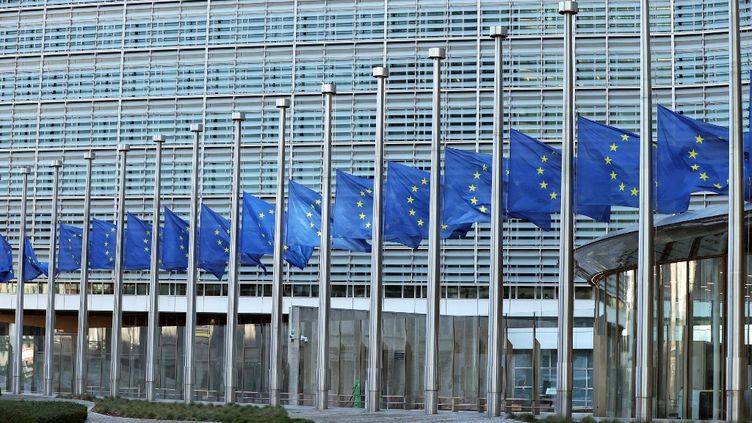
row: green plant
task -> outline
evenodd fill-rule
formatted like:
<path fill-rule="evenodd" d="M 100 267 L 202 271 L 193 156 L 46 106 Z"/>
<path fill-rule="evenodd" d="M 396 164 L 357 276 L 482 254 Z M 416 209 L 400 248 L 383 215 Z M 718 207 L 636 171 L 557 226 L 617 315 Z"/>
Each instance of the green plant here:
<path fill-rule="evenodd" d="M 18 423 L 80 423 L 85 421 L 87 417 L 87 407 L 83 405 L 75 403 L 59 401 L 39 401 L 17 400 L 0 400 L 0 416 L 4 421 Z"/>

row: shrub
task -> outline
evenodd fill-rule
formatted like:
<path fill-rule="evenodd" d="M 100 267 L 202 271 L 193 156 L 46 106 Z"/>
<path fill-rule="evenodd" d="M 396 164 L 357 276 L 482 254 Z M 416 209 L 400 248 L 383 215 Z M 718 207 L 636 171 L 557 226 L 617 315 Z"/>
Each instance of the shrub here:
<path fill-rule="evenodd" d="M 87 417 L 87 407 L 81 404 L 59 401 L 38 401 L 16 400 L 0 400 L 0 415 L 4 421 L 18 423 L 80 423 L 85 421 Z"/>

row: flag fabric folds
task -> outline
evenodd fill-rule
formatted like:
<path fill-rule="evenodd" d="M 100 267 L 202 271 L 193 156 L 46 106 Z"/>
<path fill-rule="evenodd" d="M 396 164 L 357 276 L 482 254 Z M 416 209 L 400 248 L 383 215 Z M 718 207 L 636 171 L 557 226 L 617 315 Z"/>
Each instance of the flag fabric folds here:
<path fill-rule="evenodd" d="M 386 182 L 384 210 L 384 237 L 385 241 L 398 243 L 414 249 L 420 245 L 421 239 L 428 239 L 428 232 L 430 185 L 430 173 L 394 162 L 389 162 L 387 168 L 388 176 Z M 453 225 L 441 223 L 441 238 L 451 238 L 464 236 L 470 228 L 472 224 Z"/>
<path fill-rule="evenodd" d="M 678 213 L 686 211 L 689 207 L 690 195 L 695 192 L 710 192 L 722 194 L 728 193 L 728 129 L 723 127 L 702 122 L 677 113 L 659 105 L 657 113 L 657 140 L 658 148 L 656 186 L 657 211 L 664 213 Z"/>
<path fill-rule="evenodd" d="M 578 155 L 576 159 L 577 176 L 576 181 L 576 198 L 575 203 L 579 206 L 617 205 L 638 208 L 639 204 L 639 161 L 640 137 L 632 133 L 609 126 L 578 116 Z"/>
<path fill-rule="evenodd" d="M 164 207 L 164 226 L 161 233 L 160 242 L 161 269 L 168 271 L 186 271 L 188 264 L 189 232 L 189 224 L 168 208 Z"/>
<path fill-rule="evenodd" d="M 89 268 L 95 270 L 114 270 L 115 249 L 117 242 L 116 225 L 109 222 L 93 218 L 90 236 L 90 241 Z"/>
<path fill-rule="evenodd" d="M 57 264 L 57 272 L 72 272 L 81 269 L 82 245 L 82 241 L 83 229 L 74 226 L 63 224 L 59 224 L 59 250 Z"/>
<path fill-rule="evenodd" d="M 443 221 L 448 224 L 459 224 L 490 221 L 492 181 L 492 155 L 473 152 L 446 147 L 445 150 L 443 204 Z"/>
<path fill-rule="evenodd" d="M 12 248 L 8 242 L 2 234 L 0 234 L 0 283 L 7 282 L 11 280 L 15 277 L 13 271 L 13 256 L 12 258 L 13 253 Z"/>
<path fill-rule="evenodd" d="M 507 203 L 507 210 L 511 216 L 525 216 L 536 219 L 532 223 L 544 230 L 550 230 L 551 224 L 550 213 L 560 213 L 561 166 L 561 154 L 557 149 L 513 129 L 510 134 L 510 149 Z M 583 214 L 599 221 L 608 221 L 610 206 L 589 206 L 575 207 L 575 212 Z M 549 215 L 543 219 L 541 213 Z"/>
<path fill-rule="evenodd" d="M 333 214 L 332 237 L 337 238 L 347 238 L 367 240 L 372 238 L 373 204 L 373 181 L 336 170 L 336 196 Z"/>
<path fill-rule="evenodd" d="M 312 247 L 320 246 L 321 228 L 321 196 L 314 191 L 290 179 L 289 184 L 289 192 L 287 222 L 287 244 Z M 365 240 L 359 239 L 339 237 L 332 237 L 332 248 L 348 250 L 358 252 L 370 252 L 370 246 Z"/>
<path fill-rule="evenodd" d="M 248 256 L 253 256 L 273 254 L 275 215 L 274 206 L 254 196 L 247 192 L 243 192 L 243 207 L 240 249 L 241 254 Z M 284 257 L 287 262 L 296 267 L 302 269 L 308 264 L 314 248 L 309 246 L 293 245 L 284 242 Z"/>
<path fill-rule="evenodd" d="M 151 236 L 152 226 L 131 213 L 127 213 L 127 224 L 125 234 L 124 270 L 148 270 L 150 267 L 151 245 Z"/>
<path fill-rule="evenodd" d="M 229 220 L 223 217 L 202 203 L 201 208 L 199 236 L 199 245 L 198 264 L 200 268 L 214 275 L 217 279 L 221 279 L 225 272 L 225 268 L 229 260 L 230 244 L 230 224 Z M 246 264 L 251 264 L 263 267 L 260 261 L 261 255 L 241 255 L 241 263 Z"/>
<path fill-rule="evenodd" d="M 37 258 L 32 245 L 28 237 L 24 237 L 24 245 L 25 253 L 24 251 L 25 260 L 23 268 L 23 282 L 31 281 L 42 275 L 48 275 L 48 264 L 40 262 Z"/>

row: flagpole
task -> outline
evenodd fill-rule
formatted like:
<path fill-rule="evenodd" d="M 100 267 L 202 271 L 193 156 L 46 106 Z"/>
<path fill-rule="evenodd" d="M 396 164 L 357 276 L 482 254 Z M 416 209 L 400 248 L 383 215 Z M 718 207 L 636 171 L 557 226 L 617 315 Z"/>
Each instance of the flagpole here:
<path fill-rule="evenodd" d="M 192 160 L 189 229 L 188 259 L 186 281 L 186 308 L 184 373 L 184 401 L 189 404 L 193 399 L 195 379 L 195 373 L 193 368 L 196 319 L 196 287 L 198 280 L 198 252 L 199 186 L 201 182 L 200 167 L 200 146 L 203 124 L 191 124 L 190 129 L 194 137 Z"/>
<path fill-rule="evenodd" d="M 382 280 L 383 268 L 383 254 L 382 209 L 384 174 L 384 133 L 386 80 L 388 76 L 388 71 L 386 67 L 374 67 L 373 74 L 377 81 L 376 112 L 376 127 L 373 206 L 371 272 L 369 338 L 369 359 L 367 404 L 369 412 L 375 412 L 380 410 L 382 340 L 383 288 Z"/>
<path fill-rule="evenodd" d="M 283 300 L 282 294 L 284 253 L 283 248 L 285 238 L 284 229 L 284 211 L 285 203 L 284 199 L 285 185 L 285 134 L 286 112 L 290 105 L 290 100 L 285 98 L 278 98 L 275 105 L 279 111 L 279 133 L 277 157 L 277 180 L 275 210 L 275 226 L 273 252 L 274 262 L 273 269 L 272 296 L 270 363 L 269 385 L 270 389 L 270 406 L 280 406 L 281 367 Z"/>
<path fill-rule="evenodd" d="M 333 96 L 336 92 L 336 86 L 332 83 L 324 83 L 321 90 L 324 100 L 324 129 L 322 179 L 321 232 L 320 259 L 319 263 L 320 271 L 319 294 L 318 333 L 317 378 L 317 410 L 323 410 L 328 408 L 329 375 L 329 331 L 331 282 L 330 277 L 331 246 L 330 227 L 331 189 L 331 157 Z"/>
<path fill-rule="evenodd" d="M 746 269 L 746 232 L 744 214 L 744 167 L 741 68 L 739 0 L 729 0 L 729 34 L 730 68 L 729 107 L 730 111 L 729 170 L 729 219 L 727 292 L 728 300 L 727 332 L 726 336 L 728 344 L 726 363 L 726 421 L 742 421 L 745 416 L 745 392 L 747 367 L 745 357 L 745 287 L 747 278 Z"/>
<path fill-rule="evenodd" d="M 17 395 L 21 394 L 23 390 L 22 369 L 23 330 L 24 310 L 24 279 L 25 245 L 25 235 L 27 203 L 28 177 L 30 170 L 28 167 L 22 167 L 18 169 L 22 177 L 21 203 L 19 231 L 19 242 L 17 255 L 18 259 L 18 265 L 15 319 L 15 336 L 13 350 L 13 363 L 14 367 L 13 376 L 13 393 Z"/>
<path fill-rule="evenodd" d="M 166 138 L 162 135 L 156 135 L 152 138 L 155 145 L 155 160 L 154 183 L 152 214 L 152 222 L 150 260 L 150 278 L 147 338 L 146 365 L 146 395 L 147 401 L 154 401 L 156 394 L 156 356 L 159 333 L 159 236 L 160 211 L 162 148 Z"/>
<path fill-rule="evenodd" d="M 426 329 L 425 386 L 425 414 L 436 414 L 438 410 L 438 348 L 439 326 L 440 289 L 441 243 L 440 233 L 441 223 L 441 139 L 440 135 L 441 125 L 441 62 L 445 57 L 445 48 L 429 48 L 428 57 L 433 60 L 432 117 L 431 159 L 429 217 L 428 266 Z"/>
<path fill-rule="evenodd" d="M 120 160 L 119 167 L 119 175 L 116 232 L 116 248 L 114 274 L 114 285 L 112 327 L 110 382 L 110 394 L 113 398 L 119 396 L 120 370 L 121 343 L 122 333 L 122 289 L 124 273 L 123 271 L 124 251 L 125 200 L 125 196 L 127 172 L 127 154 L 130 148 L 126 145 L 119 145 L 118 150 Z M 82 264 L 88 268 L 88 262 Z"/>
<path fill-rule="evenodd" d="M 492 171 L 493 176 L 491 206 L 492 211 L 490 249 L 491 275 L 489 286 L 488 350 L 487 413 L 490 417 L 500 416 L 501 411 L 502 394 L 504 381 L 502 372 L 504 354 L 502 330 L 504 281 L 503 276 L 503 186 L 502 181 L 503 171 L 502 166 L 503 154 L 503 41 L 507 36 L 507 28 L 502 26 L 493 26 L 490 30 L 490 36 L 495 40 L 494 116 Z"/>
<path fill-rule="evenodd" d="M 89 275 L 88 268 L 89 246 L 91 199 L 92 169 L 92 165 L 95 155 L 93 151 L 89 151 L 83 154 L 86 161 L 86 172 L 84 206 L 82 237 L 81 268 L 79 290 L 79 299 L 78 326 L 76 348 L 76 382 L 75 391 L 78 395 L 82 395 L 86 394 L 87 388 L 87 366 L 88 344 L 88 283 Z"/>
<path fill-rule="evenodd" d="M 638 253 L 636 329 L 635 419 L 650 421 L 653 415 L 652 382 L 653 362 L 653 303 L 654 267 L 653 189 L 652 104 L 652 83 L 650 33 L 650 9 L 649 0 L 641 0 L 640 57 L 640 142 L 640 179 Z"/>
<path fill-rule="evenodd" d="M 231 216 L 228 288 L 228 297 L 225 356 L 225 403 L 229 404 L 235 401 L 235 347 L 237 335 L 239 298 L 238 294 L 239 274 L 239 251 L 238 247 L 240 226 L 240 195 L 241 187 L 240 166 L 241 160 L 242 124 L 245 119 L 245 113 L 235 112 L 232 115 L 234 126 L 234 144 L 233 167 L 231 202 Z"/>
<path fill-rule="evenodd" d="M 575 16 L 578 12 L 577 1 L 559 1 L 559 13 L 565 16 L 564 51 L 565 55 L 564 74 L 564 114 L 562 154 L 561 213 L 559 270 L 559 297 L 558 301 L 559 325 L 557 364 L 557 414 L 567 418 L 571 417 L 572 407 L 573 306 L 574 274 L 574 224 L 573 203 L 574 171 L 573 166 L 574 144 L 575 97 L 574 90 L 574 61 L 575 51 L 574 44 Z"/>
<path fill-rule="evenodd" d="M 45 379 L 44 390 L 46 396 L 52 396 L 54 391 L 53 386 L 53 379 L 55 320 L 55 283 L 56 281 L 55 274 L 57 254 L 58 214 L 59 174 L 63 162 L 59 160 L 52 160 L 49 165 L 53 170 L 53 182 L 51 224 L 51 232 L 49 242 L 47 294 L 48 299 L 47 304 L 45 324 L 44 379 Z"/>

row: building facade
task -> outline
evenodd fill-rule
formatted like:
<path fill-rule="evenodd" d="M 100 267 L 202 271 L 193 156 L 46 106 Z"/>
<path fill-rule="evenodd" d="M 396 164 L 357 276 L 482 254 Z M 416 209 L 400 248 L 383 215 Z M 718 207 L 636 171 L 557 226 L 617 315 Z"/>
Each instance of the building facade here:
<path fill-rule="evenodd" d="M 113 221 L 116 202 L 116 145 L 131 146 L 127 170 L 127 210 L 149 219 L 154 172 L 152 135 L 166 135 L 162 179 L 163 204 L 184 216 L 188 215 L 192 140 L 189 124 L 202 123 L 206 129 L 201 154 L 201 199 L 208 205 L 228 216 L 233 111 L 246 112 L 243 134 L 242 188 L 272 202 L 276 184 L 277 97 L 291 98 L 287 175 L 319 191 L 322 132 L 321 82 L 335 82 L 333 167 L 362 176 L 373 175 L 375 90 L 372 66 L 388 65 L 385 158 L 427 169 L 429 161 L 431 104 L 429 47 L 445 47 L 442 141 L 448 146 L 490 153 L 492 132 L 493 41 L 486 34 L 491 25 L 507 25 L 510 37 L 505 44 L 505 124 L 559 147 L 562 128 L 563 21 L 554 2 L 543 0 L 246 1 L 242 0 L 164 1 L 0 0 L 0 232 L 18 245 L 21 180 L 15 168 L 31 165 L 27 234 L 44 261 L 51 228 L 52 169 L 43 166 L 49 159 L 63 159 L 60 222 L 81 227 L 85 170 L 84 151 L 95 150 L 92 216 Z M 656 1 L 652 1 L 654 102 L 725 126 L 728 110 L 727 0 Z M 525 402 L 555 386 L 558 226 L 546 233 L 525 222 L 513 220 L 505 228 L 505 311 L 520 328 L 509 328 L 512 350 L 533 351 L 537 340 L 540 358 L 516 355 L 515 394 Z M 633 0 L 582 1 L 577 19 L 576 109 L 589 118 L 637 132 L 639 116 L 639 1 Z M 482 223 L 465 239 L 447 241 L 443 247 L 442 314 L 453 316 L 486 316 L 488 311 L 489 227 Z M 249 267 L 241 269 L 241 326 L 244 336 L 241 377 L 246 400 L 265 400 L 265 332 L 271 308 L 271 275 Z M 221 374 L 227 281 L 201 274 L 198 307 L 202 347 L 196 358 L 198 397 L 213 399 L 221 397 Z M 185 299 L 185 275 L 162 273 L 160 287 L 160 393 L 165 398 L 179 398 Z M 425 245 L 416 251 L 389 244 L 385 252 L 384 279 L 387 312 L 424 313 L 428 262 Z M 126 272 L 123 395 L 141 396 L 144 375 L 138 360 L 144 354 L 148 272 Z M 106 394 L 113 278 L 110 272 L 92 271 L 91 276 L 89 390 Z M 593 289 L 582 279 L 575 290 L 576 407 L 592 407 Z M 366 254 L 335 251 L 332 264 L 332 307 L 347 310 L 368 310 L 370 257 Z M 58 276 L 57 391 L 69 391 L 75 331 L 75 321 L 80 275 L 71 273 Z M 28 391 L 40 389 L 45 282 L 39 280 L 25 284 L 29 347 L 26 377 Z M 318 268 L 316 256 L 305 270 L 286 270 L 285 307 L 317 305 Z M 580 217 L 576 232 L 578 245 L 636 221 L 635 210 L 617 209 L 608 225 Z M 0 338 L 8 339 L 13 321 L 15 283 L 0 285 Z M 743 73 L 748 74 L 752 15 L 749 3 L 742 2 Z M 719 200 L 698 195 L 692 206 L 701 207 Z M 9 361 L 9 349 L 0 341 L 0 365 Z M 9 366 L 0 366 L 0 381 L 9 380 Z M 479 405 L 485 390 L 479 389 L 475 399 Z M 514 329 L 526 334 L 515 342 Z"/>

